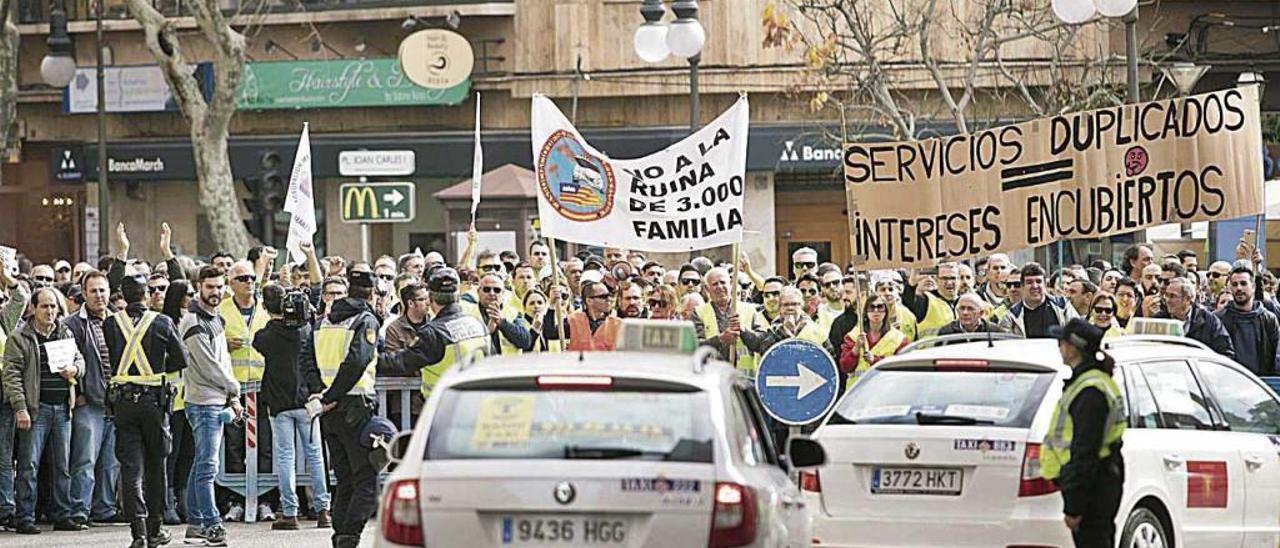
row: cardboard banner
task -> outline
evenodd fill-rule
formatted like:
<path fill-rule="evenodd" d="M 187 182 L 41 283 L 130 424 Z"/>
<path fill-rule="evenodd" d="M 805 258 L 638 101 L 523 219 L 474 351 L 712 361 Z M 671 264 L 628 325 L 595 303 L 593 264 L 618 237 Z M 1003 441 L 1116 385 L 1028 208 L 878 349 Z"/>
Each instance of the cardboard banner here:
<path fill-rule="evenodd" d="M 866 269 L 918 266 L 1039 246 L 1065 239 L 1099 238 L 1164 224 L 1234 218 L 1263 212 L 1263 182 L 1258 99 L 1256 85 L 1189 97 L 1068 114 L 965 134 L 919 141 L 853 144 L 845 146 L 845 177 L 855 262 Z"/>
<path fill-rule="evenodd" d="M 550 99 L 537 94 L 532 101 L 532 150 L 539 189 L 538 204 L 543 236 L 572 242 L 654 252 L 690 251 L 741 242 L 742 234 L 749 110 L 745 95 L 713 122 L 667 148 L 640 159 L 612 159 L 589 145 Z"/>

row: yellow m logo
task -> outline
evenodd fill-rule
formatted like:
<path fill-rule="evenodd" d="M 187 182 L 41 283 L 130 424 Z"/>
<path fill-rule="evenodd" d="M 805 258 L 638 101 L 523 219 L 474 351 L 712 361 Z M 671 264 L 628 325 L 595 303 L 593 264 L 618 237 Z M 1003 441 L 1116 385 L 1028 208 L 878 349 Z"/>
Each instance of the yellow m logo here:
<path fill-rule="evenodd" d="M 370 187 L 363 187 L 353 186 L 347 188 L 343 198 L 343 203 L 344 217 L 348 219 L 360 218 L 364 218 L 366 205 L 371 208 L 368 218 L 375 219 L 379 218 L 379 207 L 374 190 Z M 352 216 L 352 212 L 353 204 L 355 209 L 355 217 Z"/>

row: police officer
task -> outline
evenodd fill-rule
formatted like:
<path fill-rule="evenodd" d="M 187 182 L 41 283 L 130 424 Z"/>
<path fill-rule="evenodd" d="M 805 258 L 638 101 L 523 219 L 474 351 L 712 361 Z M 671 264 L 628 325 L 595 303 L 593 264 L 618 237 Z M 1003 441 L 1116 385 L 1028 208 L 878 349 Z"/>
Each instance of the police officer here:
<path fill-rule="evenodd" d="M 1065 385 L 1062 396 L 1053 414 L 1041 454 L 1041 471 L 1044 478 L 1055 481 L 1061 490 L 1064 501 L 1064 520 L 1078 547 L 1115 547 L 1115 518 L 1119 508 L 1124 477 L 1124 463 L 1121 455 L 1122 437 L 1127 423 L 1122 394 L 1112 377 L 1115 361 L 1099 349 L 1104 332 L 1076 317 L 1061 328 L 1053 328 L 1064 362 L 1073 368 L 1073 376 Z"/>
<path fill-rule="evenodd" d="M 122 470 L 123 515 L 131 523 L 132 548 L 154 547 L 169 543 L 172 536 L 161 527 L 166 493 L 166 453 L 170 444 L 168 417 L 174 389 L 169 379 L 187 366 L 187 355 L 172 320 L 165 315 L 149 310 L 146 302 L 147 282 L 145 275 L 125 276 L 121 283 L 121 292 L 126 303 L 125 310 L 115 313 L 103 326 L 113 372 L 108 398 L 113 411 L 116 429 L 116 454 Z"/>
<path fill-rule="evenodd" d="M 490 346 L 489 333 L 484 323 L 472 315 L 464 311 L 459 302 L 458 288 L 460 284 L 458 273 L 448 266 L 434 270 L 430 275 L 428 285 L 431 301 L 432 319 L 419 328 L 417 342 L 409 348 L 397 352 L 384 354 L 380 360 L 379 370 L 385 374 L 399 374 L 417 370 L 422 375 L 422 394 L 428 398 L 435 383 L 446 371 L 461 359 L 487 353 Z"/>
<path fill-rule="evenodd" d="M 363 446 L 360 434 L 377 409 L 375 385 L 379 323 L 372 310 L 375 282 L 374 274 L 366 267 L 349 273 L 349 293 L 347 297 L 333 302 L 328 314 L 322 319 L 309 346 L 304 342 L 302 370 L 314 386 L 316 374 L 326 388 L 323 393 L 311 395 L 311 400 L 319 400 L 323 406 L 321 425 L 336 480 L 331 512 L 333 529 L 332 543 L 335 548 L 356 548 L 366 522 L 375 510 L 377 472 L 368 460 L 369 450 Z"/>

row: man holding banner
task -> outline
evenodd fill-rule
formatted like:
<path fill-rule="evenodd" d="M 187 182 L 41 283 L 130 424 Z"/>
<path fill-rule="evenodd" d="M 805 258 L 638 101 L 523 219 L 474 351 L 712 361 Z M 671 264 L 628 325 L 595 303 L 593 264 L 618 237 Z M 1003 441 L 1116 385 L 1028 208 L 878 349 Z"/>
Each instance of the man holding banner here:
<path fill-rule="evenodd" d="M 938 267 L 936 272 L 937 290 L 918 292 L 921 279 L 918 273 L 913 271 L 902 295 L 902 304 L 912 312 L 917 324 L 917 331 L 919 339 L 935 337 L 942 328 L 955 320 L 955 307 L 959 282 L 959 274 L 955 263 L 944 263 Z"/>
<path fill-rule="evenodd" d="M 751 374 L 755 372 L 759 343 L 758 333 L 768 327 L 754 305 L 733 299 L 734 292 L 727 270 L 718 267 L 709 270 L 703 284 L 711 300 L 696 308 L 693 320 L 697 334 L 703 345 L 715 347 L 725 359 L 734 360 L 737 367 Z"/>

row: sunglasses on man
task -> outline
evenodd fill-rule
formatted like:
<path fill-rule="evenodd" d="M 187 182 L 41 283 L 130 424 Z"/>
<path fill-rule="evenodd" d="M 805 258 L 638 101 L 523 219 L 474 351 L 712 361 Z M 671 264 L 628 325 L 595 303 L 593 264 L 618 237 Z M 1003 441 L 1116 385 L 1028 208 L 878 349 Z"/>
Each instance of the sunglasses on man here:
<path fill-rule="evenodd" d="M 701 284 L 701 280 L 696 278 L 685 278 L 680 280 L 682 284 L 688 286 L 696 286 Z"/>
<path fill-rule="evenodd" d="M 167 292 L 169 286 L 165 285 L 160 286 L 152 286 L 148 287 L 148 292 L 152 294 L 156 294 L 163 293 Z"/>
<path fill-rule="evenodd" d="M 478 289 L 479 291 L 486 294 L 500 294 L 505 290 L 500 287 L 483 287 Z"/>

